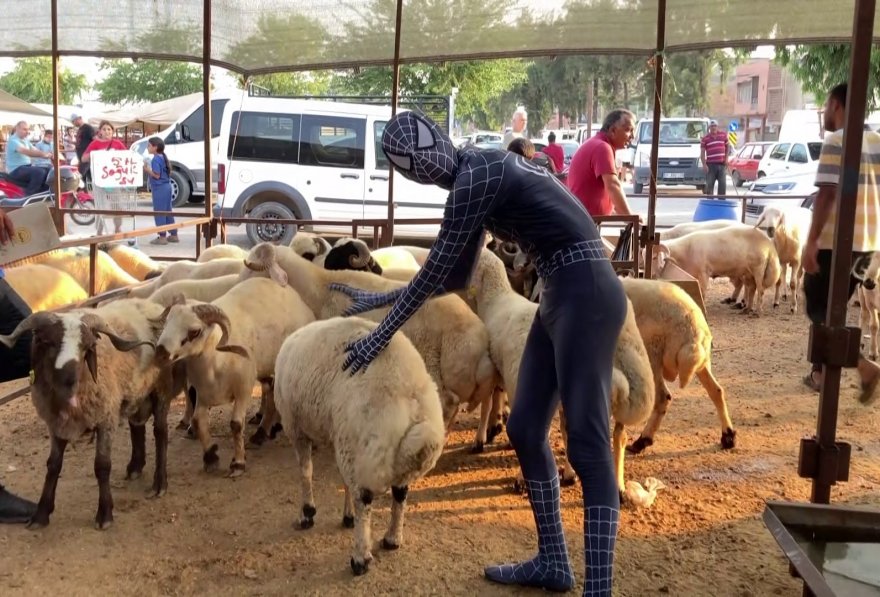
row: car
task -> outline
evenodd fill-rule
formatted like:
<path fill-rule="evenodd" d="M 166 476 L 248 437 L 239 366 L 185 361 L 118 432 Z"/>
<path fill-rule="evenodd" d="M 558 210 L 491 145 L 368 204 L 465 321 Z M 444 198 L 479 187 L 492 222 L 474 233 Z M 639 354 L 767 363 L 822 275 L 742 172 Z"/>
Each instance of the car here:
<path fill-rule="evenodd" d="M 795 205 L 812 209 L 813 197 L 819 190 L 815 185 L 816 169 L 815 170 L 794 173 L 782 174 L 777 176 L 761 178 L 750 185 L 748 194 L 756 197 L 746 200 L 746 224 L 755 225 L 765 209 L 772 206 L 783 209 Z M 784 196 L 801 196 L 800 201 L 784 198 Z"/>
<path fill-rule="evenodd" d="M 768 149 L 774 144 L 771 142 L 749 142 L 735 152 L 735 154 L 729 158 L 728 167 L 733 184 L 737 187 L 741 187 L 747 182 L 755 181 L 758 177 L 758 171 L 759 163 Z"/>
<path fill-rule="evenodd" d="M 496 141 L 491 141 L 481 142 L 474 144 L 471 146 L 481 149 L 502 149 L 502 142 L 500 139 Z"/>
<path fill-rule="evenodd" d="M 805 141 L 801 142 L 791 141 L 775 143 L 769 151 L 764 154 L 759 163 L 758 170 L 758 178 L 773 176 L 778 174 L 815 171 L 820 156 L 822 141 Z"/>
<path fill-rule="evenodd" d="M 498 143 L 500 145 L 503 139 L 503 135 L 500 133 L 488 131 L 477 131 L 462 138 L 462 142 L 459 146 L 478 145 L 485 143 Z"/>

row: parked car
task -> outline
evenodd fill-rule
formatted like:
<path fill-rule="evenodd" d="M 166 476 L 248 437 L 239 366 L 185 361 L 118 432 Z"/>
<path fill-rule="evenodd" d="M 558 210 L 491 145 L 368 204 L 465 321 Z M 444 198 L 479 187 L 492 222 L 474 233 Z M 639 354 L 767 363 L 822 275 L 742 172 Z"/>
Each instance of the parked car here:
<path fill-rule="evenodd" d="M 501 133 L 486 131 L 478 131 L 464 137 L 461 145 L 478 145 L 484 143 L 497 143 L 500 145 L 503 139 L 503 135 Z"/>
<path fill-rule="evenodd" d="M 768 177 L 789 172 L 815 172 L 822 146 L 821 140 L 813 142 L 781 142 L 774 144 L 770 150 L 760 160 L 758 168 L 758 178 Z"/>
<path fill-rule="evenodd" d="M 729 159 L 728 167 L 733 184 L 738 187 L 742 186 L 747 182 L 755 181 L 758 177 L 759 163 L 765 153 L 773 144 L 772 142 L 748 142 Z"/>
<path fill-rule="evenodd" d="M 812 209 L 813 195 L 819 191 L 815 185 L 816 167 L 811 171 L 781 174 L 777 176 L 761 178 L 750 185 L 749 194 L 758 196 L 748 199 L 746 203 L 746 224 L 755 225 L 766 207 L 786 208 L 798 205 Z M 790 196 L 802 196 L 800 202 L 793 199 L 781 198 L 785 195 Z"/>

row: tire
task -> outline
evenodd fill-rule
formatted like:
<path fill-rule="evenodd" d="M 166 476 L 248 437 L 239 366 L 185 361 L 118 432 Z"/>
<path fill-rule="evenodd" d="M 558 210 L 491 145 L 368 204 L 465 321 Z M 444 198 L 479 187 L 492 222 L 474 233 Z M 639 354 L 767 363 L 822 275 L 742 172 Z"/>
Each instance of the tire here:
<path fill-rule="evenodd" d="M 81 226 L 90 226 L 95 223 L 96 217 L 94 214 L 78 213 L 71 213 L 70 215 L 73 222 Z M 95 204 L 93 199 L 82 200 L 74 201 L 71 207 L 75 207 L 79 209 L 95 209 Z"/>
<path fill-rule="evenodd" d="M 189 202 L 191 194 L 191 188 L 188 179 L 180 171 L 172 170 L 170 177 L 170 182 L 172 193 L 172 207 L 179 207 L 185 206 Z"/>
<path fill-rule="evenodd" d="M 633 183 L 634 194 L 640 194 L 643 192 L 644 188 L 644 184 L 636 182 Z"/>
<path fill-rule="evenodd" d="M 742 187 L 745 181 L 743 180 L 738 172 L 734 170 L 731 174 L 732 183 L 736 187 Z"/>
<path fill-rule="evenodd" d="M 263 242 L 270 242 L 274 244 L 289 245 L 296 233 L 296 227 L 292 225 L 281 225 L 261 223 L 259 224 L 246 224 L 246 233 L 253 246 Z M 259 205 L 249 212 L 248 217 L 252 218 L 289 219 L 296 219 L 296 215 L 291 209 L 278 202 L 266 202 Z"/>
<path fill-rule="evenodd" d="M 766 175 L 763 171 L 759 171 L 757 175 L 757 178 L 762 178 L 766 177 Z"/>

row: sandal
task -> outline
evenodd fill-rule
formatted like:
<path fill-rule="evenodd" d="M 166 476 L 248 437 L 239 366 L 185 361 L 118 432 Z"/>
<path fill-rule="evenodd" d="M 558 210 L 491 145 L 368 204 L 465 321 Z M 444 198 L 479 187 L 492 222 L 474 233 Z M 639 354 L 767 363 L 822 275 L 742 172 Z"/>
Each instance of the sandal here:
<path fill-rule="evenodd" d="M 809 388 L 815 392 L 820 392 L 821 388 L 821 382 L 817 382 L 814 376 L 815 371 L 811 371 L 809 374 L 805 375 L 802 381 Z M 877 378 L 880 379 L 880 376 Z"/>

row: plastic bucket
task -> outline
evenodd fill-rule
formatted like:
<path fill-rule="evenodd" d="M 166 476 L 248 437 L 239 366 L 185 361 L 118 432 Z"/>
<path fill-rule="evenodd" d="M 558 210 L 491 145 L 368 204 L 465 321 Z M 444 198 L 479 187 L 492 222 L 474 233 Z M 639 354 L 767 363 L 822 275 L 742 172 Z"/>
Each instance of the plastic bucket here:
<path fill-rule="evenodd" d="M 698 222 L 714 220 L 740 220 L 740 203 L 736 201 L 709 199 L 700 200 L 693 216 L 693 221 Z"/>

